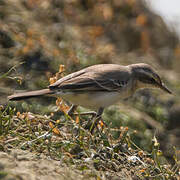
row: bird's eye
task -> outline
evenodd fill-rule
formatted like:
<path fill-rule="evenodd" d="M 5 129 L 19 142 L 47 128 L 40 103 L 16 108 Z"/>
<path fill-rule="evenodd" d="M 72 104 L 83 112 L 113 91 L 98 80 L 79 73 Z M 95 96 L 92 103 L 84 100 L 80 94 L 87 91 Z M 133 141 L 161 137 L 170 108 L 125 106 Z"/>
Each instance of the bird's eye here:
<path fill-rule="evenodd" d="M 146 80 L 146 83 L 150 84 L 154 84 L 156 82 L 153 78 L 149 78 L 149 76 Z"/>
<path fill-rule="evenodd" d="M 154 80 L 156 83 L 161 84 L 162 84 L 160 77 L 156 77 Z"/>
<path fill-rule="evenodd" d="M 150 78 L 150 82 L 153 83 L 157 82 L 156 81 L 154 78 Z"/>

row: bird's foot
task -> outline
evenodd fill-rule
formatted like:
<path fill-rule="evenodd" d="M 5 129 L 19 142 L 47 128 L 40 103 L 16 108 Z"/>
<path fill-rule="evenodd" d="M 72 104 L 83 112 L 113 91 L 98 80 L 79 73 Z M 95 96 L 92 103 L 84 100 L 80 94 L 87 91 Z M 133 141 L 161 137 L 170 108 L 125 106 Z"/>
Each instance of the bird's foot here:
<path fill-rule="evenodd" d="M 97 111 L 95 118 L 94 116 L 90 121 L 89 120 L 85 127 L 85 129 L 89 129 L 91 133 L 92 134 L 96 126 L 96 129 L 99 122 L 101 118 L 102 119 L 102 117 L 101 117 L 103 112 L 104 108 L 103 109 L 102 107 L 98 109 L 98 113 Z"/>
<path fill-rule="evenodd" d="M 77 105 L 72 105 L 68 111 L 67 110 L 67 114 L 70 116 L 73 115 L 75 110 L 77 109 Z"/>
<path fill-rule="evenodd" d="M 107 125 L 103 120 L 101 116 L 99 116 L 94 118 L 93 118 L 88 121 L 84 128 L 89 130 L 91 133 L 92 134 L 93 133 L 95 128 L 98 128 L 98 123 L 99 125 L 101 120 L 102 124 L 101 127 L 105 127 L 103 126 L 107 127 Z"/>

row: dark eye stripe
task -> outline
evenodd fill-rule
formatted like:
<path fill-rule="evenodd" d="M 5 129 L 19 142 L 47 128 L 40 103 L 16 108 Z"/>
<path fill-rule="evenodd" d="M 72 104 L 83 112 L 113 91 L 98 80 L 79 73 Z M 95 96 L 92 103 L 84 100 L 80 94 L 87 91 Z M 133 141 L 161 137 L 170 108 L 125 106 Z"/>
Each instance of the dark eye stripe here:
<path fill-rule="evenodd" d="M 157 83 L 153 78 L 147 77 L 142 77 L 144 78 L 140 77 L 139 80 L 144 83 L 153 84 L 157 84 Z"/>

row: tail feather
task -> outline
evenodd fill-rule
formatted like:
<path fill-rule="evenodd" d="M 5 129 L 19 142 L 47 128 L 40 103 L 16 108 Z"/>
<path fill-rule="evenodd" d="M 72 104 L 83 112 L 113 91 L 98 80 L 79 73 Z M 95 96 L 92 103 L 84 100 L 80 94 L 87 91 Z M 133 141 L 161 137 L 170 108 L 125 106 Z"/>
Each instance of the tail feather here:
<path fill-rule="evenodd" d="M 37 97 L 50 94 L 54 94 L 54 92 L 48 89 L 43 89 L 41 90 L 31 91 L 27 92 L 14 94 L 10 96 L 8 96 L 8 100 L 11 101 L 16 101 L 30 98 Z"/>

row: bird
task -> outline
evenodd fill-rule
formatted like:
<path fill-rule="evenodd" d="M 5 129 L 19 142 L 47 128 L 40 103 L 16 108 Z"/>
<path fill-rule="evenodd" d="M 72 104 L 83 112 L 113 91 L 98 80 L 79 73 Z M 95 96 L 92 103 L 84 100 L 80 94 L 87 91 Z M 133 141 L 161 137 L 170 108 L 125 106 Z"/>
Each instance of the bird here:
<path fill-rule="evenodd" d="M 8 101 L 16 101 L 21 100 L 48 95 L 49 96 L 61 97 L 63 99 L 73 104 L 69 111 L 69 114 L 77 108 L 77 106 L 81 106 L 90 109 L 95 110 L 96 114 L 96 119 L 100 119 L 102 115 L 105 108 L 116 103 L 120 100 L 126 99 L 134 94 L 137 90 L 145 88 L 158 88 L 170 94 L 173 94 L 166 86 L 162 81 L 160 77 L 153 67 L 147 64 L 143 63 L 139 63 L 135 64 L 132 64 L 125 66 L 117 64 L 99 64 L 90 66 L 76 72 L 70 74 L 61 78 L 54 83 L 50 85 L 45 89 L 26 92 L 19 93 L 8 96 Z"/>

